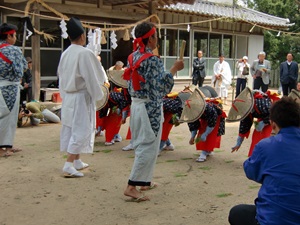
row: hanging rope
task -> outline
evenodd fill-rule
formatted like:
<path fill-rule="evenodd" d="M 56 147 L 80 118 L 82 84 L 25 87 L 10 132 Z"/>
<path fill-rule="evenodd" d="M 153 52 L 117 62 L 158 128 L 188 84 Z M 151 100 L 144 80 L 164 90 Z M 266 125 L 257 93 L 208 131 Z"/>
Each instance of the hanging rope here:
<path fill-rule="evenodd" d="M 154 18 L 158 21 L 156 25 L 158 29 L 159 37 L 162 37 L 160 31 L 162 26 L 169 27 L 173 27 L 192 24 L 210 23 L 214 21 L 228 22 L 232 22 L 241 21 L 268 31 L 280 32 L 281 34 L 294 35 L 300 35 L 300 32 L 296 33 L 297 32 L 291 32 L 283 30 L 275 29 L 247 21 L 242 18 L 239 19 L 235 18 L 235 19 L 227 17 L 222 17 L 205 20 L 199 21 L 187 22 L 181 23 L 165 24 L 161 24 L 159 18 L 155 13 L 142 20 L 135 23 L 129 24 L 113 24 L 101 23 L 86 21 L 82 21 L 83 26 L 90 29 L 94 29 L 99 28 L 95 26 L 89 24 L 102 25 L 109 25 L 110 27 L 101 28 L 102 31 L 118 31 L 122 30 L 126 31 L 126 29 L 130 29 L 143 22 L 148 21 L 152 18 Z M 22 13 L 26 16 L 30 15 L 37 16 L 51 19 L 60 20 L 64 19 L 66 21 L 70 19 L 65 15 L 59 12 L 45 3 L 43 0 L 29 0 L 27 3 L 24 11 L 3 6 L 0 6 L 0 8 Z M 50 11 L 54 13 L 57 17 L 50 16 L 34 13 L 29 12 L 31 5 L 36 2 L 39 3 L 45 8 Z M 46 33 L 42 31 L 35 30 L 35 32 L 39 34 L 39 35 L 43 35 L 46 40 L 54 41 L 55 36 Z"/>

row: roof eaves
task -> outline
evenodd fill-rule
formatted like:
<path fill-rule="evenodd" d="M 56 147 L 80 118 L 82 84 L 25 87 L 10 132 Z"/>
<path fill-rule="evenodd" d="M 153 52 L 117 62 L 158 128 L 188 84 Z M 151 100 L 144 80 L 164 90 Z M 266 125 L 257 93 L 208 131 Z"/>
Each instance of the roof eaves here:
<path fill-rule="evenodd" d="M 209 2 L 198 2 L 193 5 L 186 4 L 182 3 L 167 5 L 159 9 L 162 10 L 179 12 L 192 13 L 198 15 L 202 15 L 218 17 L 226 17 L 230 18 L 258 24 L 263 24 L 271 26 L 284 27 L 289 27 L 295 25 L 289 23 L 289 19 L 285 18 L 282 18 L 271 15 L 251 9 L 239 6 L 234 8 L 230 6 L 226 5 L 222 5 Z"/>

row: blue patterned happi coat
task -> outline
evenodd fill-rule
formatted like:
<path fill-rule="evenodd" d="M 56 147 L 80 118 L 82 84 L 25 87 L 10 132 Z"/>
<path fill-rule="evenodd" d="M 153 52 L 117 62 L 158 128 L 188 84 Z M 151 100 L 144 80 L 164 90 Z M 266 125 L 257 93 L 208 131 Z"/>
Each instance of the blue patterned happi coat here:
<path fill-rule="evenodd" d="M 6 56 L 11 62 L 12 60 L 12 64 L 10 64 L 6 62 L 0 58 L 0 88 L 1 91 L 6 104 L 8 109 L 11 111 L 17 99 L 18 86 L 16 85 L 11 85 L 3 86 L 1 85 L 1 81 L 20 82 L 21 79 L 23 75 L 24 70 L 27 69 L 27 62 L 22 53 L 19 47 L 14 46 L 12 45 L 11 45 L 1 48 L 0 47 L 0 52 Z M 0 45 L 7 42 L 1 40 Z"/>
<path fill-rule="evenodd" d="M 145 105 L 150 122 L 153 131 L 157 136 L 160 126 L 161 116 L 161 112 L 162 100 L 165 95 L 171 92 L 174 84 L 174 80 L 171 73 L 165 71 L 162 60 L 156 56 L 152 56 L 142 61 L 138 69 L 138 73 L 145 79 L 145 83 L 140 82 L 141 90 L 135 91 L 133 88 L 131 80 L 129 82 L 129 88 L 128 88 L 130 95 L 134 98 L 149 99 L 150 101 L 144 104 Z M 133 53 L 133 66 L 137 61 L 143 54 L 138 50 Z M 151 48 L 146 48 L 144 52 L 152 53 Z"/>

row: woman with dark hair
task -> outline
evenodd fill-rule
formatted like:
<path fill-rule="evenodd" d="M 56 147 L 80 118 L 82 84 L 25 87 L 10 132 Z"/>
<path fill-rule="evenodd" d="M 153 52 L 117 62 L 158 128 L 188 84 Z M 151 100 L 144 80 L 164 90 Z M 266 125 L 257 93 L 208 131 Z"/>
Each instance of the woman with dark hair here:
<path fill-rule="evenodd" d="M 24 71 L 27 67 L 27 63 L 20 49 L 14 45 L 16 41 L 16 33 L 17 27 L 13 25 L 4 23 L 0 27 L 0 156 L 8 156 L 12 155 L 12 152 L 20 151 L 20 149 L 13 149 L 13 143 L 14 139 L 17 125 L 19 109 L 20 90 L 19 89 L 21 79 Z"/>
<path fill-rule="evenodd" d="M 134 51 L 128 58 L 128 67 L 124 74 L 124 79 L 128 80 L 129 88 L 129 92 L 132 98 L 130 126 L 132 137 L 132 143 L 135 150 L 135 158 L 134 162 L 127 186 L 123 194 L 130 197 L 135 201 L 145 201 L 150 199 L 137 190 L 136 186 L 141 186 L 141 190 L 148 190 L 157 186 L 152 181 L 153 172 L 159 150 L 161 135 L 163 117 L 162 106 L 162 98 L 172 90 L 174 83 L 173 75 L 184 67 L 183 60 L 177 60 L 171 68 L 169 72 L 165 71 L 162 60 L 158 57 L 154 55 L 152 51 L 157 47 L 157 35 L 156 28 L 153 23 L 144 22 L 136 26 L 135 30 Z"/>

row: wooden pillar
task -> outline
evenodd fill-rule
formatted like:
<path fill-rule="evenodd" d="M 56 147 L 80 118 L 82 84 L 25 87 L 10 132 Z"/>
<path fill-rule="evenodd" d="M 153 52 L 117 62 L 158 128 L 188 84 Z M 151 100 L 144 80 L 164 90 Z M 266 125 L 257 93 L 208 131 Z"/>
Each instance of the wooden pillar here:
<path fill-rule="evenodd" d="M 41 66 L 40 47 L 40 35 L 36 34 L 32 36 L 32 59 L 33 63 L 32 74 L 33 75 L 32 79 L 32 83 L 33 99 L 38 100 L 39 100 L 40 96 L 40 92 L 41 80 L 40 81 L 41 73 Z M 35 16 L 33 20 L 33 26 L 38 30 L 40 30 L 40 20 L 38 16 Z M 34 3 L 34 13 L 39 14 L 40 12 L 38 3 Z"/>
<path fill-rule="evenodd" d="M 4 18 L 4 11 L 5 10 L 1 9 L 0 14 L 0 24 L 4 23 L 4 20 L 3 22 Z M 4 5 L 4 0 L 0 0 L 0 5 Z"/>
<path fill-rule="evenodd" d="M 150 0 L 149 3 L 148 9 L 149 8 L 148 12 L 149 16 L 153 14 L 156 14 L 157 12 L 157 4 L 155 0 Z M 151 22 L 157 23 L 156 22 L 158 21 L 154 18 L 151 18 Z"/>
<path fill-rule="evenodd" d="M 97 0 L 97 8 L 102 8 L 103 6 L 103 0 Z"/>

